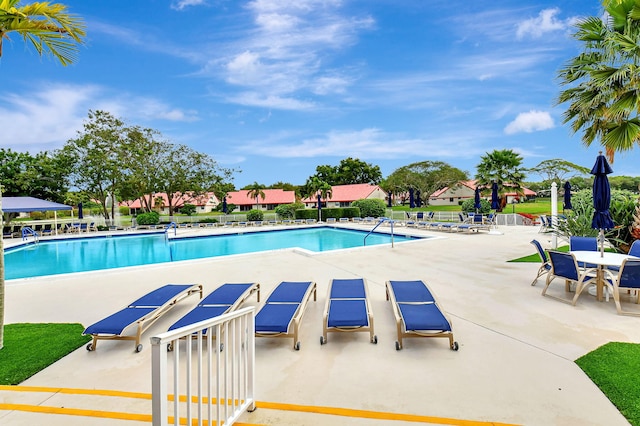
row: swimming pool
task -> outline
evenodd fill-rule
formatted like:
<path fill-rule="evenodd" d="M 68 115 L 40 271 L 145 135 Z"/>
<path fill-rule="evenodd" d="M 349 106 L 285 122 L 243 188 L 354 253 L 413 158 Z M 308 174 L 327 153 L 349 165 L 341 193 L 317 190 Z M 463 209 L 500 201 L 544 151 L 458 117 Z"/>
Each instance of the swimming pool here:
<path fill-rule="evenodd" d="M 362 247 L 366 232 L 328 227 L 312 227 L 314 228 L 271 231 L 259 231 L 220 235 L 167 239 L 164 233 L 141 235 L 111 236 L 45 241 L 5 250 L 5 280 L 116 268 L 221 256 L 297 247 L 316 252 L 358 247 Z M 366 239 L 366 246 L 391 243 L 391 234 L 373 232 Z M 394 242 L 414 240 L 420 238 L 394 234 Z"/>

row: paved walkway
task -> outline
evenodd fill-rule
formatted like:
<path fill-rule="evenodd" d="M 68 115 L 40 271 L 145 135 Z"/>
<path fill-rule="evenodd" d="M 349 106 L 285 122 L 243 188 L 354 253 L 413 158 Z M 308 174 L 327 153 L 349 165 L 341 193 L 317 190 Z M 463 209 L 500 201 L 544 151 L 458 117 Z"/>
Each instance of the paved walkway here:
<path fill-rule="evenodd" d="M 540 296 L 543 280 L 535 288 L 529 285 L 540 264 L 505 262 L 534 252 L 532 237 L 550 247 L 549 237 L 537 233 L 537 227 L 499 227 L 503 235 L 439 233 L 412 229 L 407 231 L 439 238 L 386 246 L 377 246 L 311 255 L 291 250 L 52 277 L 9 281 L 6 290 L 6 322 L 80 322 L 86 326 L 113 312 L 141 294 L 166 283 L 202 283 L 206 294 L 224 282 L 259 281 L 266 295 L 280 280 L 314 280 L 318 285 L 318 302 L 310 302 L 301 330 L 301 351 L 293 351 L 289 339 L 258 339 L 256 344 L 257 410 L 240 418 L 246 424 L 287 425 L 386 425 L 433 424 L 628 425 L 627 421 L 575 364 L 574 359 L 610 341 L 640 342 L 639 318 L 617 316 L 613 302 L 598 302 L 586 293 L 574 307 Z M 93 353 L 81 348 L 22 384 L 45 389 L 0 390 L 0 424 L 5 425 L 106 425 L 148 423 L 150 416 L 150 336 L 162 332 L 197 302 L 188 299 L 155 324 L 144 334 L 145 349 L 135 354 L 132 341 L 102 342 Z M 395 351 L 395 327 L 391 308 L 385 299 L 384 282 L 389 279 L 425 279 L 452 319 L 459 352 L 450 351 L 446 339 L 406 339 L 402 351 Z M 328 343 L 321 346 L 322 312 L 330 278 L 365 277 L 369 283 L 378 345 L 369 343 L 368 333 L 330 334 Z M 139 419 L 86 416 L 122 412 Z M 47 407 L 55 408 L 59 414 L 50 414 Z M 179 229 L 178 233 L 202 232 Z"/>

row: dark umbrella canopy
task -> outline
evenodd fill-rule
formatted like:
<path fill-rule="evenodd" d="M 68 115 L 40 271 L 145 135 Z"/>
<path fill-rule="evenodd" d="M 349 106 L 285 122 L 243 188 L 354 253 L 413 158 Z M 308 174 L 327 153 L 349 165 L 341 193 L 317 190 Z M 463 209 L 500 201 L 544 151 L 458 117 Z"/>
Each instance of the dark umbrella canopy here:
<path fill-rule="evenodd" d="M 498 191 L 498 186 L 497 182 L 493 182 L 492 186 L 491 203 L 491 209 L 496 210 L 500 209 L 500 203 Z"/>
<path fill-rule="evenodd" d="M 78 219 L 82 219 L 84 218 L 83 211 L 83 203 L 81 202 L 79 203 L 78 204 Z"/>
<path fill-rule="evenodd" d="M 593 186 L 593 203 L 595 210 L 592 222 L 592 228 L 600 230 L 601 252 L 603 252 L 604 234 L 604 230 L 614 228 L 614 224 L 609 210 L 611 197 L 609 181 L 607 175 L 613 172 L 605 157 L 600 153 L 597 158 L 595 163 L 590 173 L 595 176 Z"/>
<path fill-rule="evenodd" d="M 226 214 L 228 209 L 227 204 L 227 202 L 226 197 L 223 197 L 222 209 L 223 213 L 225 213 Z"/>
<path fill-rule="evenodd" d="M 319 219 L 317 220 L 321 221 L 321 212 L 322 206 L 321 195 L 319 194 L 317 195 L 317 199 L 318 217 Z"/>
<path fill-rule="evenodd" d="M 476 213 L 480 210 L 482 206 L 481 207 L 480 189 L 477 187 L 476 186 L 474 197 L 474 207 L 476 211 Z"/>
<path fill-rule="evenodd" d="M 572 197 L 571 190 L 571 185 L 569 181 L 566 181 L 564 185 L 564 209 L 566 210 L 573 209 L 571 202 L 571 195 Z"/>
<path fill-rule="evenodd" d="M 416 192 L 416 207 L 420 208 L 422 204 L 421 199 L 421 195 L 419 190 L 417 191 Z"/>
<path fill-rule="evenodd" d="M 388 204 L 387 202 L 388 207 L 392 207 L 392 194 L 390 191 L 388 194 Z"/>
<path fill-rule="evenodd" d="M 409 191 L 409 196 L 410 208 L 414 208 L 415 207 L 414 192 L 413 188 L 410 188 Z"/>

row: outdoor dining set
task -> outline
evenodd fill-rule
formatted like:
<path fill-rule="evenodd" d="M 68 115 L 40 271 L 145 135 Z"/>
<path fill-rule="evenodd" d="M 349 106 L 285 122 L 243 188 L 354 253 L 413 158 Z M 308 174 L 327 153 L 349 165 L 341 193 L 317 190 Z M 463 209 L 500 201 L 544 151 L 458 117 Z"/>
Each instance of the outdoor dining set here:
<path fill-rule="evenodd" d="M 596 297 L 598 301 L 609 300 L 609 295 L 613 297 L 618 314 L 623 315 L 640 316 L 640 240 L 633 243 L 628 254 L 616 253 L 599 249 L 598 239 L 594 237 L 580 237 L 575 236 L 570 237 L 569 252 L 563 252 L 556 250 L 545 251 L 536 239 L 531 242 L 536 248 L 542 262 L 536 277 L 530 285 L 535 285 L 540 277 L 546 275 L 546 283 L 541 295 L 543 295 L 575 306 L 580 296 L 585 290 Z M 565 288 L 565 296 L 548 293 L 549 287 L 556 278 L 564 280 Z M 623 310 L 621 303 L 622 299 L 634 302 L 639 307 L 635 310 Z"/>

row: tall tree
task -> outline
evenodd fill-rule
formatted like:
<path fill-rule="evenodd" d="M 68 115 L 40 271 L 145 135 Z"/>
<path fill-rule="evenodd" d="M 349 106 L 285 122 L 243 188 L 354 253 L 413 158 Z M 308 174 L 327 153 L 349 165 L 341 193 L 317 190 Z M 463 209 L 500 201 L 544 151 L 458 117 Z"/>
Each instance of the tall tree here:
<path fill-rule="evenodd" d="M 463 180 L 469 179 L 467 173 L 444 162 L 438 161 L 424 161 L 410 164 L 397 169 L 384 181 L 383 188 L 396 194 L 405 194 L 411 189 L 419 191 L 421 198 L 425 205 L 428 205 L 430 195 L 434 192 L 445 187 L 454 185 Z"/>
<path fill-rule="evenodd" d="M 485 155 L 481 156 L 481 161 L 477 168 L 476 178 L 478 186 L 482 187 L 486 190 L 489 190 L 494 182 L 498 184 L 499 193 L 503 199 L 506 187 L 511 191 L 522 192 L 522 188 L 525 177 L 524 168 L 521 167 L 523 161 L 521 156 L 512 150 L 508 149 L 490 151 Z"/>
<path fill-rule="evenodd" d="M 0 57 L 2 57 L 3 39 L 9 39 L 9 34 L 14 32 L 20 35 L 25 42 L 30 42 L 39 54 L 48 53 L 55 57 L 64 66 L 71 64 L 76 58 L 79 44 L 83 44 L 83 39 L 86 35 L 84 23 L 80 17 L 69 13 L 66 6 L 62 4 L 51 4 L 47 2 L 36 2 L 25 5 L 20 5 L 20 0 L 0 0 Z"/>
<path fill-rule="evenodd" d="M 111 213 L 107 207 L 107 198 L 113 199 L 120 195 L 117 190 L 124 180 L 124 170 L 125 166 L 122 161 L 121 153 L 127 137 L 127 128 L 124 122 L 106 111 L 89 111 L 88 121 L 83 124 L 83 131 L 79 131 L 77 138 L 69 140 L 62 149 L 60 153 L 62 157 L 73 163 L 72 172 L 70 176 L 71 184 L 86 194 L 91 199 L 98 200 L 102 203 L 104 216 L 107 220 L 111 219 Z"/>
<path fill-rule="evenodd" d="M 570 60 L 559 70 L 558 75 L 562 86 L 570 86 L 560 92 L 557 104 L 569 103 L 567 109 L 564 113 L 564 123 L 571 123 L 571 127 L 574 132 L 582 131 L 582 141 L 588 147 L 597 139 L 604 148 L 610 162 L 614 161 L 615 153 L 633 150 L 640 142 L 640 67 L 640 50 L 637 43 L 640 38 L 640 6 L 636 0 L 603 0 L 605 19 L 598 16 L 585 18 L 578 21 L 574 37 L 583 44 L 583 52 Z"/>
<path fill-rule="evenodd" d="M 371 184 L 378 184 L 382 179 L 382 175 L 379 166 L 375 166 L 357 159 L 349 157 L 341 160 L 338 166 L 322 165 L 316 167 L 316 173 L 314 176 L 330 185 L 337 185 L 360 184 L 366 183 Z"/>
<path fill-rule="evenodd" d="M 259 209 L 259 203 L 258 199 L 259 197 L 264 200 L 266 196 L 264 190 L 266 186 L 258 183 L 256 180 L 254 183 L 249 185 L 243 189 L 247 189 L 247 196 L 256 200 L 256 209 Z"/>
<path fill-rule="evenodd" d="M 80 18 L 67 12 L 66 6 L 60 4 L 34 3 L 30 5 L 20 6 L 18 0 L 0 0 L 0 57 L 2 57 L 2 42 L 9 37 L 8 33 L 15 32 L 33 44 L 40 56 L 46 51 L 50 53 L 64 65 L 70 64 L 74 61 L 77 50 L 77 45 L 82 43 L 85 35 L 85 25 Z M 0 350 L 4 345 L 4 305 L 5 287 L 4 252 L 2 240 L 0 237 Z M 0 209 L 1 207 L 2 186 L 0 183 Z"/>
<path fill-rule="evenodd" d="M 526 170 L 526 172 L 537 174 L 543 177 L 545 181 L 553 181 L 560 182 L 572 177 L 588 175 L 590 170 L 589 168 L 577 165 L 568 161 L 561 159 L 551 159 L 549 160 L 544 160 L 534 167 Z"/>

